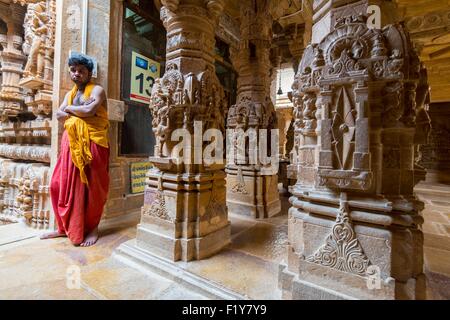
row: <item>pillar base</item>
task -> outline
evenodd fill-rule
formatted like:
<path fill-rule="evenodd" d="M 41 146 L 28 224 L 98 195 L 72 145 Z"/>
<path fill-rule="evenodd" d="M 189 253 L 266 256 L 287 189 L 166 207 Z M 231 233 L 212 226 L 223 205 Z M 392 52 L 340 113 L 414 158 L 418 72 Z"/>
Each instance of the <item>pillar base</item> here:
<path fill-rule="evenodd" d="M 136 246 L 141 249 L 158 256 L 173 261 L 188 261 L 205 259 L 219 252 L 230 243 L 231 228 L 229 223 L 223 227 L 202 237 L 186 239 L 187 238 L 176 238 L 170 235 L 161 223 L 155 221 L 154 224 L 139 224 L 137 228 Z"/>
<path fill-rule="evenodd" d="M 421 217 L 412 211 L 401 211 L 412 203 L 397 202 L 393 199 L 380 198 L 371 200 L 354 196 L 344 200 L 332 192 L 321 192 L 294 188 L 294 195 L 290 200 L 293 205 L 289 212 L 289 240 L 287 265 L 279 265 L 279 286 L 283 291 L 283 298 L 290 299 L 389 299 L 410 300 L 426 298 L 425 277 L 423 273 L 423 234 L 417 227 L 421 222 Z"/>
<path fill-rule="evenodd" d="M 227 204 L 228 212 L 240 215 L 251 217 L 256 219 L 269 218 L 278 214 L 281 210 L 281 203 L 279 199 L 278 184 L 278 176 L 275 174 L 265 175 L 262 171 L 249 167 L 243 167 L 231 166 L 226 169 L 227 175 Z"/>
<path fill-rule="evenodd" d="M 167 259 L 154 254 L 137 246 L 135 238 L 121 244 L 113 253 L 113 257 L 123 263 L 142 272 L 155 273 L 165 278 L 187 287 L 192 290 L 210 299 L 231 300 L 242 300 L 247 298 L 216 283 L 187 270 L 187 264 L 183 262 L 175 262 L 171 259 Z"/>
<path fill-rule="evenodd" d="M 279 264 L 279 286 L 282 290 L 282 299 L 287 300 L 404 300 L 425 299 L 424 295 L 426 278 L 423 273 L 416 279 L 411 279 L 405 283 L 397 282 L 393 280 L 390 282 L 381 282 L 379 289 L 369 289 L 367 285 L 367 279 L 363 277 L 351 275 L 346 273 L 337 271 L 332 274 L 330 279 L 327 279 L 330 275 L 327 268 L 304 261 L 301 267 L 302 276 L 290 271 L 287 265 Z M 347 284 L 352 284 L 351 289 Z"/>
<path fill-rule="evenodd" d="M 203 259 L 215 254 L 230 243 L 230 225 L 225 204 L 225 175 L 223 171 L 218 171 L 211 173 L 185 174 L 165 173 L 153 168 L 147 175 L 148 179 L 141 216 L 141 221 L 138 226 L 136 242 L 137 246 L 154 254 L 175 261 L 181 260 L 186 261 Z"/>

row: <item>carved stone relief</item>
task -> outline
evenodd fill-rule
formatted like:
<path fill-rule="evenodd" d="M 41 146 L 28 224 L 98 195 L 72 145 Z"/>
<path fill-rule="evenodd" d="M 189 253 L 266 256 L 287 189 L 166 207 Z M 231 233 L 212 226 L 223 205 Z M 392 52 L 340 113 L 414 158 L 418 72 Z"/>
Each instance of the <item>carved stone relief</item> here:
<path fill-rule="evenodd" d="M 48 228 L 50 220 L 50 204 L 48 200 L 48 194 L 50 151 L 52 99 L 53 63 L 54 42 L 56 19 L 56 0 L 44 1 L 13 1 L 19 4 L 10 4 L 12 11 L 17 13 L 21 12 L 21 16 L 15 23 L 7 26 L 14 30 L 12 38 L 0 34 L 0 39 L 3 49 L 0 54 L 3 75 L 0 93 L 0 110 L 1 114 L 0 133 L 0 156 L 14 161 L 5 160 L 15 182 L 8 182 L 5 187 L 2 216 L 8 216 L 10 220 L 23 219 L 28 225 L 38 228 Z M 39 162 L 43 164 L 32 164 L 25 172 L 21 169 L 28 161 Z M 1 173 L 8 174 L 4 169 Z M 24 40 L 19 35 L 23 33 Z"/>

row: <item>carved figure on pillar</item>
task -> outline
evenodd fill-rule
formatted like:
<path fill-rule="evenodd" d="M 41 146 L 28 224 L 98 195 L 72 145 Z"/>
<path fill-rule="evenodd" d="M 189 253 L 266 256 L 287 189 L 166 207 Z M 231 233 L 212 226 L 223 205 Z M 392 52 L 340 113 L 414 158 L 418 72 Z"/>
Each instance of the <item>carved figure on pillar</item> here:
<path fill-rule="evenodd" d="M 45 1 L 34 4 L 29 4 L 25 22 L 26 29 L 25 32 L 26 37 L 25 40 L 26 45 L 24 46 L 25 52 L 28 56 L 28 60 L 24 70 L 24 77 L 35 76 L 33 77 L 43 78 L 44 72 L 44 63 L 46 38 L 48 30 L 47 24 L 48 20 L 48 15 L 47 17 Z"/>

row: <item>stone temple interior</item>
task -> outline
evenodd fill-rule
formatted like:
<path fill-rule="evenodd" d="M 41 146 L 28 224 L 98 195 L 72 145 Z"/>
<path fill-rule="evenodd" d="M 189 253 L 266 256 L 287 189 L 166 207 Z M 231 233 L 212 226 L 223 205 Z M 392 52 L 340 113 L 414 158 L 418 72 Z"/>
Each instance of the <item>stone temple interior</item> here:
<path fill-rule="evenodd" d="M 108 0 L 0 0 L 0 279 L 0 299 L 130 299 L 387 300 L 450 300 L 450 0 Z M 56 120 L 56 112 L 72 86 L 66 61 L 76 52 L 94 59 L 93 81 L 106 89 L 110 126 L 109 193 L 100 224 L 100 239 L 90 248 L 75 247 L 65 238 L 42 241 L 38 236 L 56 227 L 48 188 L 59 153 L 64 126 Z M 221 161 L 208 162 L 202 157 L 212 149 L 205 136 L 209 132 L 220 133 L 213 142 L 227 146 L 213 153 Z M 177 142 L 167 139 L 179 130 L 185 130 L 183 154 L 177 153 Z M 270 152 L 269 161 L 260 155 L 263 147 Z M 277 132 L 275 140 L 260 134 Z"/>

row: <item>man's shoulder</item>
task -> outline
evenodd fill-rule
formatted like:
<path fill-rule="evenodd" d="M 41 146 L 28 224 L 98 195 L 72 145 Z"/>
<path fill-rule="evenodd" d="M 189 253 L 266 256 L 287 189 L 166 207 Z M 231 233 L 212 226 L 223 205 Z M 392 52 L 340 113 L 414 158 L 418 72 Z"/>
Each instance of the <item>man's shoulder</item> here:
<path fill-rule="evenodd" d="M 103 92 L 105 91 L 103 87 L 101 85 L 95 84 L 94 85 L 93 91 L 94 90 L 97 92 Z"/>

